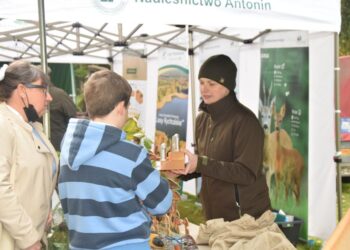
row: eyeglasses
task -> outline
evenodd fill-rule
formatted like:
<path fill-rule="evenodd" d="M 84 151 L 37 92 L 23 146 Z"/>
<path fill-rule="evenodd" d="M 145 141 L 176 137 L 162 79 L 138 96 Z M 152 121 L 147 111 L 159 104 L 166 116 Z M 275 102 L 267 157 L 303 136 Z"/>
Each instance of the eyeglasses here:
<path fill-rule="evenodd" d="M 47 85 L 38 85 L 30 83 L 24 83 L 24 86 L 28 88 L 33 88 L 42 89 L 42 92 L 46 95 L 47 95 L 48 87 Z"/>

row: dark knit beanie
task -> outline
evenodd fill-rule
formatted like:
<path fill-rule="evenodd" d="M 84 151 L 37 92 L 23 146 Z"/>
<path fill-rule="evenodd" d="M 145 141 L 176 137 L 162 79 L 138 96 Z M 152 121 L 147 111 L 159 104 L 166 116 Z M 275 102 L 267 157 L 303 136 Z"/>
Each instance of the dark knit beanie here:
<path fill-rule="evenodd" d="M 234 90 L 236 85 L 237 68 L 234 62 L 226 55 L 220 54 L 221 55 L 216 55 L 209 58 L 203 63 L 199 71 L 198 79 L 201 78 L 207 78 L 215 81 L 224 86 L 230 90 Z"/>

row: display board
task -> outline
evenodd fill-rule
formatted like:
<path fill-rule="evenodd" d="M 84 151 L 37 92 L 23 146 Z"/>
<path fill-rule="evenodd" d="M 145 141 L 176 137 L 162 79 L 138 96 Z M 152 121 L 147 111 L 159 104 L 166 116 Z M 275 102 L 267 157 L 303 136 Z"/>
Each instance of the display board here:
<path fill-rule="evenodd" d="M 308 47 L 298 48 L 269 48 L 261 50 L 261 77 L 260 102 L 262 106 L 260 108 L 260 119 L 265 132 L 264 168 L 267 176 L 267 181 L 270 188 L 270 196 L 273 208 L 278 210 L 281 209 L 288 213 L 307 221 L 308 209 L 308 107 L 309 82 L 308 51 Z M 303 223 L 303 235 L 306 240 L 307 237 L 307 223 Z"/>
<path fill-rule="evenodd" d="M 186 66 L 186 56 L 185 52 L 166 49 L 159 50 L 158 90 L 157 103 L 156 131 L 155 138 L 155 153 L 158 154 L 160 145 L 165 142 L 170 149 L 171 138 L 175 134 L 179 134 L 180 148 L 184 149 L 186 144 L 187 128 L 188 96 L 188 78 L 189 80 L 188 70 Z"/>

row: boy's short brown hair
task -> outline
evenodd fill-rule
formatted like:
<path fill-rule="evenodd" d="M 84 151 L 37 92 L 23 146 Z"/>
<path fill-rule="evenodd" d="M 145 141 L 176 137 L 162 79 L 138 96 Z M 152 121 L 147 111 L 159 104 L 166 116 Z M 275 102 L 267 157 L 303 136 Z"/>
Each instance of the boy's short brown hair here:
<path fill-rule="evenodd" d="M 86 108 L 90 118 L 101 117 L 108 115 L 115 107 L 119 102 L 123 101 L 126 108 L 129 104 L 130 97 L 131 95 L 132 89 L 129 83 L 121 76 L 116 73 L 109 70 L 101 70 L 92 74 L 84 85 L 84 97 L 86 105 Z"/>

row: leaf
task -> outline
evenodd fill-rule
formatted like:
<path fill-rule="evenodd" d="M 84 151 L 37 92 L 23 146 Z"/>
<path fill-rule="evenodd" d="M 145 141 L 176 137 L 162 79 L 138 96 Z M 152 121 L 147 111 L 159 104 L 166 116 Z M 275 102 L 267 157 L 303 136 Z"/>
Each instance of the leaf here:
<path fill-rule="evenodd" d="M 137 120 L 134 118 L 129 118 L 123 128 L 123 129 L 127 134 L 131 133 L 129 134 L 134 134 L 140 131 L 142 129 L 138 127 Z"/>
<path fill-rule="evenodd" d="M 148 138 L 144 138 L 142 142 L 143 142 L 144 147 L 149 151 L 151 150 L 153 142 Z"/>
<path fill-rule="evenodd" d="M 141 130 L 140 132 L 133 133 L 135 134 L 133 136 L 139 139 L 143 138 L 145 135 Z"/>

